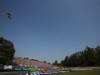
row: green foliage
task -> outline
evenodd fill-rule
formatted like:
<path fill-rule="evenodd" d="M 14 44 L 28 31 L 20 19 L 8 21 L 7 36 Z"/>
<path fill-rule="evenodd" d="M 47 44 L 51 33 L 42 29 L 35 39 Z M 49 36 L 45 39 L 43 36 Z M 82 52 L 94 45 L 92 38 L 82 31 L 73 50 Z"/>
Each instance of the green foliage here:
<path fill-rule="evenodd" d="M 0 64 L 7 65 L 12 64 L 12 60 L 15 53 L 15 50 L 12 42 L 8 40 L 4 39 L 6 38 L 0 37 Z"/>
<path fill-rule="evenodd" d="M 95 48 L 96 54 L 96 59 L 97 61 L 96 62 L 98 63 L 96 64 L 100 66 L 100 46 L 99 46 Z"/>
<path fill-rule="evenodd" d="M 73 66 L 100 66 L 100 46 L 99 46 L 95 48 L 86 47 L 83 51 L 77 52 L 69 56 L 66 56 L 64 60 L 62 60 L 60 64 L 63 66 L 70 66 L 68 67 Z"/>
<path fill-rule="evenodd" d="M 57 60 L 54 60 L 56 61 L 52 64 L 58 66 L 59 64 Z"/>

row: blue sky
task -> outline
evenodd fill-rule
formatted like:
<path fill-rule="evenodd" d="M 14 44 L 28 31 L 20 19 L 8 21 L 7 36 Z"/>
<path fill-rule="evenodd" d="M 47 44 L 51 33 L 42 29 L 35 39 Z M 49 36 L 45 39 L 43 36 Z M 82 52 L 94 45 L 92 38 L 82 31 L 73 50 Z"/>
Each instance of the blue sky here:
<path fill-rule="evenodd" d="M 55 60 L 59 60 L 63 59 L 66 55 L 69 55 L 73 53 L 84 49 L 86 46 L 95 47 L 98 45 L 100 45 L 100 0 L 0 0 L 0 13 L 11 12 L 14 19 L 10 20 L 5 17 L 6 16 L 0 15 L 0 36 L 4 37 L 9 40 L 13 41 L 16 51 L 16 56 L 27 57 L 36 59 L 44 61 L 45 60 L 49 62 L 53 62 Z"/>

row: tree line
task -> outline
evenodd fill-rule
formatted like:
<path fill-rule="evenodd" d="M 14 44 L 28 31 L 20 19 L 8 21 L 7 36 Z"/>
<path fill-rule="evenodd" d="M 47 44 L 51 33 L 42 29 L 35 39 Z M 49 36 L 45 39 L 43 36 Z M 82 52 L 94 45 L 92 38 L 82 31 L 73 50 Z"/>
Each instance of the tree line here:
<path fill-rule="evenodd" d="M 53 63 L 54 65 L 66 67 L 74 67 L 87 66 L 100 66 L 100 46 L 98 46 L 95 48 L 87 47 L 83 50 L 72 54 L 69 56 L 67 56 L 63 59 L 65 60 L 62 60 L 59 64 L 57 60 Z"/>
<path fill-rule="evenodd" d="M 72 54 L 69 56 L 67 56 L 63 59 L 65 60 L 60 61 L 60 62 L 59 64 L 57 60 L 52 64 L 54 65 L 66 67 L 71 67 L 76 66 L 74 67 L 79 66 L 100 66 L 100 46 L 98 46 L 95 48 L 87 47 L 83 50 Z M 11 41 L 4 39 L 6 38 L 0 37 L 0 65 L 6 65 L 15 64 L 12 62 L 15 52 L 15 51 L 13 43 Z"/>

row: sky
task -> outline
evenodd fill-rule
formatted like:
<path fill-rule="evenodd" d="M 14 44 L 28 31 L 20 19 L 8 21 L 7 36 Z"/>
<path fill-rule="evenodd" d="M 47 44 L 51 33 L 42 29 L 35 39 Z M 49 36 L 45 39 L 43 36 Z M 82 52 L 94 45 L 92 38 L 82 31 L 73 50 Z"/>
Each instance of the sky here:
<path fill-rule="evenodd" d="M 65 56 L 69 55 L 78 51 L 84 50 L 86 46 L 93 47 L 100 46 L 100 0 L 0 0 L 0 36 L 12 41 L 16 50 L 15 56 L 22 57 L 27 57 L 43 61 L 53 62 L 56 60 L 61 61 L 59 60 L 63 60 Z M 6 12 L 10 12 L 12 15 L 12 20 L 10 20 L 3 15 L 1 14 Z"/>

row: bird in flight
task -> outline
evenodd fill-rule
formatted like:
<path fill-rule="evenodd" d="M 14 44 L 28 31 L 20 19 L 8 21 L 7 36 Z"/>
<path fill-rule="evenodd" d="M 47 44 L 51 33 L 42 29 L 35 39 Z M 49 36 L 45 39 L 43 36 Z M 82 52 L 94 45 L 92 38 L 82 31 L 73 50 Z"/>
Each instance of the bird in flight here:
<path fill-rule="evenodd" d="M 12 14 L 9 12 L 8 12 L 5 14 L 7 18 L 11 20 L 12 18 Z"/>
<path fill-rule="evenodd" d="M 11 20 L 12 18 L 12 13 L 10 12 L 0 11 L 0 16 L 4 16 L 8 19 Z"/>

